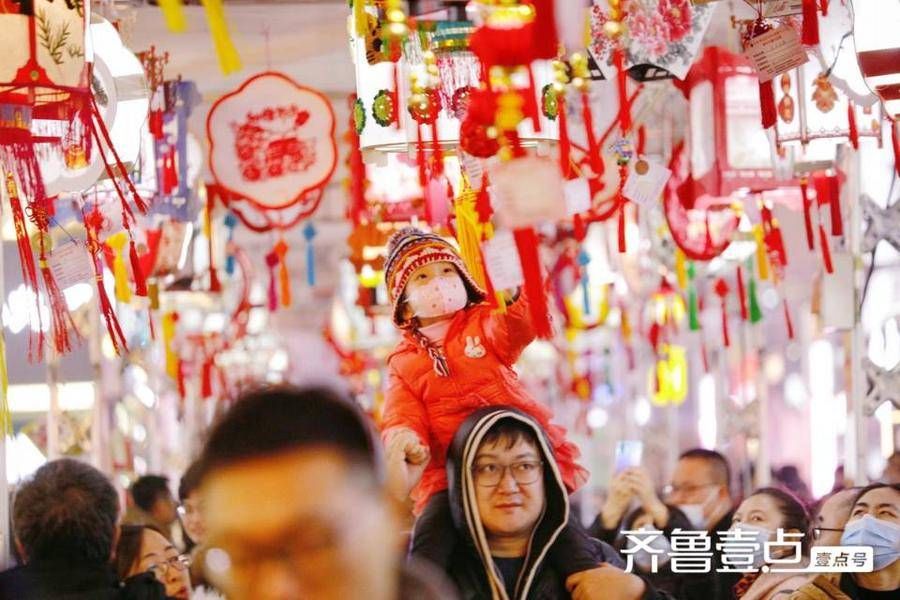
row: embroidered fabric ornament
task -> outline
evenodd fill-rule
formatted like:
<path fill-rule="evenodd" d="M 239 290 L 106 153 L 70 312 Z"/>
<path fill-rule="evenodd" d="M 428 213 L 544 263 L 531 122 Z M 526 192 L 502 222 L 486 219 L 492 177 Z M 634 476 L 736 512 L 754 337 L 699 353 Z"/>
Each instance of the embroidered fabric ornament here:
<path fill-rule="evenodd" d="M 383 127 L 388 127 L 392 125 L 397 118 L 397 109 L 393 94 L 389 90 L 382 89 L 376 95 L 373 100 L 372 111 L 372 115 L 376 123 Z"/>
<path fill-rule="evenodd" d="M 357 98 L 352 103 L 352 117 L 355 130 L 358 136 L 362 132 L 366 124 L 366 114 L 365 107 L 361 99 Z"/>
<path fill-rule="evenodd" d="M 548 84 L 543 87 L 541 96 L 542 100 L 541 106 L 542 114 L 547 118 L 551 120 L 556 120 L 559 114 L 559 108 L 558 95 L 552 84 Z"/>

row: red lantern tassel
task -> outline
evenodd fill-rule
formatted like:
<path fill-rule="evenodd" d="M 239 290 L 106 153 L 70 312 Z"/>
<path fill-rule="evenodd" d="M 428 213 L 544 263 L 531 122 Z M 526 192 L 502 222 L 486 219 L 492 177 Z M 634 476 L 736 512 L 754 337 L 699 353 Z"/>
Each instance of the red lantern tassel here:
<path fill-rule="evenodd" d="M 400 115 L 399 102 L 400 98 L 399 91 L 400 91 L 399 84 L 399 59 L 393 63 L 392 77 L 393 81 L 393 90 L 392 95 L 394 110 L 394 124 L 396 128 L 400 128 Z"/>
<path fill-rule="evenodd" d="M 16 236 L 17 245 L 19 253 L 23 282 L 28 289 L 32 291 L 35 303 L 35 312 L 29 311 L 29 321 L 33 317 L 35 322 L 30 323 L 29 329 L 28 356 L 30 361 L 37 361 L 42 359 L 44 338 L 38 291 L 37 270 L 35 265 L 33 253 L 26 227 L 26 222 L 14 177 L 11 173 L 7 173 L 6 182 L 10 205 Z"/>
<path fill-rule="evenodd" d="M 749 315 L 743 271 L 740 265 L 738 265 L 736 278 L 737 280 L 737 291 L 739 298 L 740 308 L 740 312 L 742 320 L 746 321 L 749 319 Z"/>
<path fill-rule="evenodd" d="M 858 150 L 859 146 L 859 137 L 854 105 L 852 101 L 848 101 L 848 115 L 849 137 L 849 141 L 854 149 Z"/>
<path fill-rule="evenodd" d="M 130 241 L 129 255 L 131 264 L 132 274 L 135 284 L 135 295 L 145 297 L 149 294 L 148 293 L 145 274 L 144 274 L 140 259 L 137 252 L 133 237 Z"/>
<path fill-rule="evenodd" d="M 148 208 L 145 202 L 137 191 L 137 190 L 117 152 L 93 95 L 91 95 L 91 100 L 94 116 L 93 120 L 94 124 L 93 131 L 98 143 L 98 148 L 101 153 L 101 158 L 105 164 L 107 172 L 115 185 L 115 179 L 113 176 L 111 167 L 108 160 L 103 151 L 103 145 L 100 140 L 101 136 L 106 142 L 108 150 L 111 152 L 120 175 L 125 181 L 126 185 L 131 193 L 134 204 L 142 214 L 146 213 Z M 124 195 L 120 190 L 119 194 L 124 204 Z M 128 209 L 126 204 L 122 209 Z M 118 192 L 118 185 L 116 185 Z"/>
<path fill-rule="evenodd" d="M 614 65 L 617 70 L 617 85 L 619 104 L 619 118 L 620 130 L 623 135 L 630 131 L 632 126 L 630 104 L 627 92 L 627 75 L 624 64 L 624 53 L 621 47 L 617 46 L 613 53 L 613 57 Z"/>
<path fill-rule="evenodd" d="M 805 229 L 808 247 L 810 251 L 814 250 L 814 235 L 811 214 L 811 201 L 808 196 L 808 179 L 804 177 L 800 179 L 800 187 L 803 203 Z"/>
<path fill-rule="evenodd" d="M 843 235 L 843 226 L 842 213 L 840 203 L 840 196 L 839 181 L 836 175 L 818 174 L 814 176 L 814 184 L 816 189 L 818 205 L 828 204 L 830 213 L 831 223 L 831 234 L 835 236 Z"/>
<path fill-rule="evenodd" d="M 786 297 L 783 301 L 783 309 L 787 331 L 789 339 L 793 340 L 795 336 L 794 333 L 794 329 Z"/>
<path fill-rule="evenodd" d="M 213 364 L 212 359 L 208 359 L 203 362 L 201 373 L 201 398 L 206 399 L 211 398 L 213 394 L 212 387 L 212 376 Z"/>
<path fill-rule="evenodd" d="M 618 253 L 624 253 L 627 251 L 626 228 L 625 209 L 626 204 L 623 199 L 620 199 L 620 203 L 618 215 L 617 233 Z"/>
<path fill-rule="evenodd" d="M 207 208 L 205 217 L 208 242 L 209 264 L 209 273 L 210 279 L 209 292 L 218 293 L 222 291 L 222 286 L 218 276 L 217 269 L 215 263 L 215 255 L 213 233 L 214 232 L 212 217 L 215 207 L 215 195 L 207 195 Z"/>
<path fill-rule="evenodd" d="M 759 83 L 759 96 L 761 112 L 761 123 L 763 128 L 767 129 L 775 125 L 776 121 L 776 108 L 774 96 L 774 88 L 771 80 Z"/>
<path fill-rule="evenodd" d="M 722 278 L 717 280 L 714 289 L 715 293 L 720 297 L 721 305 L 722 334 L 723 338 L 723 343 L 725 347 L 730 347 L 730 339 L 728 327 L 727 304 L 727 295 L 729 292 L 729 288 L 727 282 Z"/>
<path fill-rule="evenodd" d="M 549 310 L 545 294 L 543 278 L 539 255 L 539 241 L 534 228 L 524 228 L 514 230 L 514 235 L 525 280 L 525 290 L 529 301 L 532 323 L 536 336 L 541 339 L 552 339 L 552 329 L 549 318 Z"/>
<path fill-rule="evenodd" d="M 823 226 L 820 223 L 819 228 L 819 233 L 820 243 L 822 247 L 823 260 L 826 271 L 829 275 L 833 273 L 833 266 L 829 242 L 827 234 Z"/>
<path fill-rule="evenodd" d="M 65 299 L 49 267 L 46 257 L 46 240 L 49 235 L 49 225 L 50 219 L 53 214 L 53 200 L 45 196 L 32 202 L 30 206 L 32 220 L 38 229 L 39 266 L 44 283 L 46 293 L 50 308 L 50 330 L 55 350 L 59 354 L 67 353 L 72 349 L 69 337 L 69 328 L 78 336 L 78 332 L 74 322 L 68 310 Z"/>
<path fill-rule="evenodd" d="M 588 151 L 591 168 L 595 176 L 599 176 L 603 170 L 601 152 L 594 128 L 594 123 L 591 109 L 589 96 L 587 92 L 582 92 L 581 96 L 582 102 L 582 113 L 588 144 Z"/>
<path fill-rule="evenodd" d="M 801 40 L 803 45 L 819 45 L 819 40 L 818 11 L 816 4 L 816 0 L 802 0 L 802 27 Z"/>
<path fill-rule="evenodd" d="M 571 144 L 568 131 L 565 92 L 560 92 L 557 97 L 558 107 L 559 129 L 559 149 L 560 165 L 563 176 L 566 180 L 572 179 L 574 175 L 572 166 L 571 153 Z"/>
<path fill-rule="evenodd" d="M 529 84 L 526 100 L 526 107 L 531 118 L 532 122 L 532 126 L 535 133 L 540 133 L 541 129 L 540 112 L 536 98 L 537 94 L 536 80 L 531 65 L 528 66 Z"/>
<path fill-rule="evenodd" d="M 121 355 L 123 350 L 128 353 L 127 342 L 104 286 L 103 267 L 100 256 L 101 248 L 98 236 L 102 225 L 103 216 L 96 207 L 90 214 L 86 214 L 84 220 L 88 246 L 91 254 L 100 306 L 114 350 L 117 355 Z"/>
<path fill-rule="evenodd" d="M 428 181 L 424 139 L 423 140 L 422 128 L 422 124 L 417 124 L 417 143 L 416 150 L 417 154 L 416 158 L 417 160 L 419 183 L 425 193 L 427 190 L 427 185 Z M 426 203 L 426 211 L 427 209 L 427 201 Z"/>
<path fill-rule="evenodd" d="M 829 0 L 819 0 L 819 7 L 821 12 L 823 16 L 828 16 L 828 8 Z"/>
<path fill-rule="evenodd" d="M 268 305 L 269 311 L 273 312 L 277 310 L 278 304 L 277 282 L 275 269 L 279 264 L 280 260 L 278 254 L 273 250 L 266 255 L 265 258 L 266 264 L 269 271 Z"/>
<path fill-rule="evenodd" d="M 438 177 L 443 174 L 444 170 L 442 152 L 438 132 L 437 116 L 436 114 L 431 122 L 431 132 L 433 156 L 432 157 L 432 177 Z"/>

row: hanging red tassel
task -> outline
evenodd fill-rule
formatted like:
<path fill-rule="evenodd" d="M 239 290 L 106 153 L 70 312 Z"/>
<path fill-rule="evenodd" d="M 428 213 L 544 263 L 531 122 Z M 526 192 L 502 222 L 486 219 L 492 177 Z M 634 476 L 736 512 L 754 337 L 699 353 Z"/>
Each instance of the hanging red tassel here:
<path fill-rule="evenodd" d="M 730 347 L 730 339 L 728 326 L 727 305 L 727 296 L 729 289 L 727 282 L 722 278 L 717 280 L 715 287 L 715 293 L 720 296 L 721 304 L 721 311 L 722 329 L 723 343 L 725 347 Z"/>
<path fill-rule="evenodd" d="M 148 128 L 151 134 L 156 141 L 161 141 L 165 138 L 163 127 L 164 114 L 162 109 L 158 109 L 156 110 L 150 110 L 148 118 Z"/>
<path fill-rule="evenodd" d="M 211 398 L 213 394 L 212 383 L 213 359 L 209 358 L 203 362 L 201 372 L 201 398 L 206 399 Z"/>
<path fill-rule="evenodd" d="M 830 0 L 819 0 L 819 7 L 821 12 L 823 16 L 828 16 L 828 5 Z"/>
<path fill-rule="evenodd" d="M 837 175 L 829 175 L 825 173 L 816 173 L 813 178 L 815 188 L 816 190 L 818 207 L 827 204 L 829 207 L 831 222 L 831 234 L 835 236 L 839 236 L 843 235 L 843 223 L 842 212 L 840 204 L 840 185 Z"/>
<path fill-rule="evenodd" d="M 619 103 L 619 111 L 618 115 L 620 128 L 620 131 L 623 136 L 629 132 L 632 126 L 630 103 L 627 92 L 627 73 L 624 64 L 624 52 L 618 44 L 613 53 L 613 59 L 614 65 L 617 71 L 617 87 Z"/>
<path fill-rule="evenodd" d="M 617 232 L 617 237 L 618 253 L 624 253 L 627 251 L 626 226 L 625 210 L 626 203 L 621 201 L 620 204 L 618 213 Z"/>
<path fill-rule="evenodd" d="M 849 140 L 852 146 L 855 150 L 859 150 L 859 134 L 856 120 L 855 107 L 853 101 L 848 101 L 848 116 L 849 136 Z"/>
<path fill-rule="evenodd" d="M 29 332 L 28 355 L 30 361 L 40 361 L 43 355 L 44 333 L 38 294 L 39 290 L 34 256 L 27 231 L 25 218 L 13 173 L 7 173 L 6 178 L 7 191 L 14 225 L 21 266 L 23 281 L 25 285 L 33 294 L 35 305 L 35 311 L 29 311 L 29 319 L 34 318 L 34 322 L 30 323 Z"/>
<path fill-rule="evenodd" d="M 275 269 L 279 264 L 280 260 L 278 255 L 274 250 L 265 255 L 265 260 L 269 273 L 268 302 L 268 310 L 272 312 L 277 311 L 278 303 L 277 282 Z"/>
<path fill-rule="evenodd" d="M 759 83 L 759 95 L 761 114 L 761 123 L 763 128 L 767 129 L 775 125 L 777 117 L 773 85 L 772 80 Z"/>
<path fill-rule="evenodd" d="M 525 104 L 525 108 L 532 121 L 532 127 L 535 133 L 541 133 L 540 111 L 537 100 L 537 90 L 535 76 L 530 63 L 527 68 L 529 77 L 529 87 L 526 93 Z"/>
<path fill-rule="evenodd" d="M 437 116 L 436 113 L 430 124 L 431 129 L 432 147 L 432 177 L 435 178 L 440 177 L 444 172 L 443 158 L 438 131 Z"/>
<path fill-rule="evenodd" d="M 489 223 L 493 214 L 493 209 L 491 205 L 489 192 L 488 191 L 487 175 L 485 173 L 481 189 L 477 193 L 475 208 L 481 224 L 485 224 Z M 482 239 L 486 234 L 486 228 L 482 228 Z"/>
<path fill-rule="evenodd" d="M 169 149 L 164 158 L 163 167 L 163 191 L 164 195 L 169 195 L 178 188 L 179 184 L 176 166 L 175 155 L 175 148 L 174 146 Z"/>
<path fill-rule="evenodd" d="M 572 166 L 571 153 L 571 144 L 568 131 L 567 114 L 565 92 L 559 92 L 557 95 L 559 128 L 559 154 L 561 171 L 564 179 L 568 180 L 574 178 L 574 171 Z"/>
<path fill-rule="evenodd" d="M 529 302 L 532 323 L 536 336 L 541 339 L 549 339 L 553 336 L 549 316 L 549 310 L 545 294 L 543 274 L 539 254 L 539 241 L 535 230 L 531 227 L 514 230 L 514 236 L 525 281 L 525 289 Z"/>
<path fill-rule="evenodd" d="M 99 239 L 99 234 L 103 226 L 103 216 L 97 206 L 89 213 L 84 213 L 84 219 L 88 248 L 91 255 L 95 274 L 96 284 L 101 309 L 114 350 L 117 355 L 121 355 L 123 350 L 128 353 L 127 342 L 104 286 L 103 267 L 100 256 L 102 251 Z"/>
<path fill-rule="evenodd" d="M 119 188 L 116 175 L 114 175 L 109 161 L 104 151 L 104 147 L 101 138 L 106 142 L 106 146 L 113 158 L 118 171 L 118 175 L 123 178 L 128 189 L 131 193 L 132 199 L 139 212 L 146 214 L 148 207 L 138 192 L 117 152 L 105 123 L 94 98 L 91 94 L 91 100 L 93 115 L 93 132 L 97 140 L 97 144 L 101 154 L 101 159 L 104 163 L 106 170 L 118 193 L 123 204 L 123 211 L 131 212 L 125 199 L 124 192 Z"/>
<path fill-rule="evenodd" d="M 637 131 L 636 150 L 636 155 L 641 156 L 645 153 L 646 141 L 646 130 L 643 124 L 638 127 Z"/>
<path fill-rule="evenodd" d="M 398 60 L 393 62 L 392 78 L 393 86 L 392 97 L 394 109 L 393 120 L 395 128 L 400 128 L 400 116 L 399 101 L 400 97 L 399 93 L 400 89 L 399 84 L 399 56 Z"/>
<path fill-rule="evenodd" d="M 833 265 L 828 237 L 824 227 L 820 223 L 819 228 L 819 233 L 820 243 L 822 248 L 823 260 L 826 271 L 829 275 L 833 273 Z"/>
<path fill-rule="evenodd" d="M 818 12 L 816 4 L 816 0 L 802 0 L 802 26 L 801 41 L 803 45 L 818 45 L 820 40 L 819 37 Z"/>
<path fill-rule="evenodd" d="M 349 99 L 350 113 L 350 126 L 348 132 L 348 140 L 350 148 L 348 163 L 350 174 L 350 205 L 348 211 L 348 215 L 354 225 L 359 225 L 362 221 L 362 217 L 366 209 L 365 194 L 365 166 L 360 148 L 360 143 L 353 114 L 357 95 L 351 94 Z"/>
<path fill-rule="evenodd" d="M 740 309 L 740 313 L 742 320 L 746 321 L 749 319 L 749 315 L 746 292 L 742 267 L 738 264 L 736 277 L 737 281 L 737 291 L 739 299 Z"/>
<path fill-rule="evenodd" d="M 586 237 L 587 233 L 587 225 L 584 219 L 580 214 L 576 214 L 573 218 L 573 235 L 576 241 L 580 243 L 583 242 Z"/>
<path fill-rule="evenodd" d="M 811 201 L 808 196 L 808 179 L 805 177 L 801 177 L 799 182 L 803 203 L 804 219 L 805 229 L 808 247 L 810 251 L 814 250 L 814 235 L 811 214 Z"/>
<path fill-rule="evenodd" d="M 582 107 L 582 115 L 588 143 L 588 155 L 591 169 L 595 176 L 602 174 L 603 170 L 601 151 L 594 128 L 594 124 L 593 117 L 590 105 L 590 100 L 587 91 L 581 93 Z"/>
<path fill-rule="evenodd" d="M 795 336 L 794 333 L 794 329 L 786 297 L 783 301 L 783 309 L 787 331 L 789 339 L 793 340 Z"/>
<path fill-rule="evenodd" d="M 892 121 L 892 142 L 895 170 L 898 177 L 900 177 L 900 125 L 898 125 L 898 121 Z"/>
<path fill-rule="evenodd" d="M 129 255 L 133 277 L 135 284 L 135 293 L 137 296 L 146 297 L 148 293 L 145 275 L 137 252 L 135 243 L 133 238 L 131 237 L 129 247 Z"/>

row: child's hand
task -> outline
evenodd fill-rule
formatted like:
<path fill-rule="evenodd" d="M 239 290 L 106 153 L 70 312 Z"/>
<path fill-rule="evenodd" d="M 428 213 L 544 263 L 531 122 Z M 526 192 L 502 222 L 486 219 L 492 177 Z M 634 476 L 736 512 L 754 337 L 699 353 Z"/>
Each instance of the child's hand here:
<path fill-rule="evenodd" d="M 419 482 L 430 459 L 430 453 L 428 447 L 423 444 L 417 434 L 410 429 L 402 428 L 392 433 L 387 439 L 386 448 L 386 457 L 389 487 L 394 495 L 401 500 L 405 500 L 412 488 Z"/>

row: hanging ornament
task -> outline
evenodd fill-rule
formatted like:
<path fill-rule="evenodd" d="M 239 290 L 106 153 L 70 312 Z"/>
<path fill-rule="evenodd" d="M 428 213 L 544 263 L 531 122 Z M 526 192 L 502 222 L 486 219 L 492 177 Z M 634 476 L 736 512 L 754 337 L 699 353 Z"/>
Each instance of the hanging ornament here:
<path fill-rule="evenodd" d="M 541 105 L 542 114 L 547 118 L 551 120 L 556 120 L 559 114 L 559 106 L 558 95 L 552 84 L 548 84 L 543 87 L 541 96 L 542 100 Z"/>
<path fill-rule="evenodd" d="M 383 127 L 388 127 L 392 125 L 397 118 L 397 109 L 393 94 L 387 90 L 382 89 L 376 95 L 373 100 L 372 109 L 372 115 L 376 123 Z"/>
<path fill-rule="evenodd" d="M 279 267 L 279 279 L 281 306 L 286 308 L 291 306 L 292 302 L 292 296 L 290 282 L 290 276 L 287 264 L 286 257 L 289 247 L 282 236 L 271 251 L 278 257 Z"/>
<path fill-rule="evenodd" d="M 317 234 L 316 229 L 312 222 L 308 222 L 303 230 L 303 234 L 306 241 L 306 262 L 307 282 L 310 287 L 315 286 L 316 282 L 315 255 L 313 241 Z"/>
<path fill-rule="evenodd" d="M 720 297 L 721 307 L 721 311 L 722 333 L 723 343 L 726 348 L 730 346 L 730 339 L 728 325 L 727 302 L 727 296 L 729 292 L 729 287 L 724 278 L 719 278 L 716 282 L 714 289 L 715 293 Z"/>
<path fill-rule="evenodd" d="M 352 116 L 354 128 L 358 136 L 364 130 L 366 122 L 366 113 L 364 103 L 358 98 L 354 98 L 352 105 Z"/>
<path fill-rule="evenodd" d="M 36 361 L 42 357 L 43 341 L 43 325 L 39 301 L 37 271 L 26 225 L 25 214 L 21 204 L 15 179 L 11 173 L 7 172 L 6 177 L 6 189 L 16 236 L 23 282 L 26 288 L 30 290 L 35 303 L 34 311 L 28 310 L 29 328 L 29 334 L 28 352 L 29 360 Z"/>
<path fill-rule="evenodd" d="M 814 237 L 811 213 L 811 207 L 812 203 L 808 194 L 808 177 L 802 176 L 799 181 L 803 205 L 805 230 L 808 248 L 810 251 L 814 250 Z"/>
<path fill-rule="evenodd" d="M 227 241 L 226 245 L 227 253 L 225 267 L 225 271 L 229 276 L 233 276 L 235 269 L 235 258 L 234 254 L 231 250 L 234 238 L 234 230 L 238 223 L 238 220 L 233 213 L 229 211 L 225 216 L 223 222 L 227 230 Z"/>
<path fill-rule="evenodd" d="M 85 209 L 83 217 L 87 239 L 88 250 L 91 255 L 95 274 L 96 286 L 101 309 L 114 350 L 118 356 L 124 352 L 128 352 L 127 342 L 105 288 L 103 273 L 103 267 L 101 259 L 102 247 L 99 237 L 101 232 L 104 228 L 105 219 L 96 204 L 89 212 Z"/>
<path fill-rule="evenodd" d="M 737 286 L 737 292 L 739 300 L 741 318 L 745 321 L 749 320 L 749 314 L 747 302 L 746 288 L 745 287 L 743 271 L 742 267 L 738 264 L 736 276 Z"/>
<path fill-rule="evenodd" d="M 277 252 L 273 250 L 265 255 L 265 260 L 269 273 L 268 302 L 268 308 L 270 312 L 276 311 L 278 306 L 278 291 L 276 275 L 276 268 L 280 263 L 280 258 Z"/>
<path fill-rule="evenodd" d="M 756 279 L 753 273 L 752 266 L 748 268 L 749 275 L 748 290 L 749 319 L 752 324 L 758 323 L 762 318 L 762 312 L 758 301 L 756 287 Z"/>
<path fill-rule="evenodd" d="M 689 307 L 689 327 L 691 331 L 699 331 L 701 328 L 699 316 L 698 297 L 695 280 L 696 270 L 694 262 L 689 262 L 687 269 L 687 274 L 689 281 L 688 287 Z"/>
<path fill-rule="evenodd" d="M 131 300 L 131 291 L 126 263 L 124 259 L 124 247 L 128 240 L 128 235 L 124 232 L 120 232 L 110 236 L 106 239 L 105 244 L 111 251 L 113 257 L 112 268 L 114 279 L 114 288 L 116 299 L 123 304 L 128 304 Z"/>

